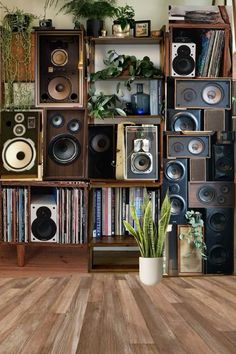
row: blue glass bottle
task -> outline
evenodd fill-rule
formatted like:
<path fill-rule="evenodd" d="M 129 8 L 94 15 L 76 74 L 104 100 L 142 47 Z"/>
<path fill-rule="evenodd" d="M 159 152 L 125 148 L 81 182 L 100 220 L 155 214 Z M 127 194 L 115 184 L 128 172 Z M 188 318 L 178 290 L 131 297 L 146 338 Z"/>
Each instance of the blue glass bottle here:
<path fill-rule="evenodd" d="M 135 94 L 131 95 L 131 103 L 133 114 L 142 115 L 146 115 L 150 114 L 150 96 L 147 94 L 143 92 L 143 85 L 142 83 L 138 83 L 137 86 L 137 91 Z"/>

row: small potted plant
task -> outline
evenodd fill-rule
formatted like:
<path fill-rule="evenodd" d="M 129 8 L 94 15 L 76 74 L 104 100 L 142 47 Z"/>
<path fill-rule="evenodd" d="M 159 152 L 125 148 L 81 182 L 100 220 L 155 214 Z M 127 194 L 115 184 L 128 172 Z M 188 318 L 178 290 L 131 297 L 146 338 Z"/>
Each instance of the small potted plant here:
<path fill-rule="evenodd" d="M 113 35 L 117 37 L 125 37 L 130 35 L 130 29 L 134 27 L 134 20 L 135 12 L 133 7 L 129 5 L 124 5 L 126 6 L 122 6 L 115 8 L 114 12 L 114 16 L 113 27 L 112 26 L 113 31 Z"/>
<path fill-rule="evenodd" d="M 168 229 L 171 211 L 171 205 L 168 194 L 166 194 L 161 207 L 159 220 L 158 221 L 158 226 L 153 219 L 152 208 L 152 204 L 148 197 L 146 190 L 145 190 L 141 216 L 139 218 L 134 204 L 130 205 L 131 216 L 135 225 L 135 229 L 131 224 L 124 220 L 124 225 L 129 234 L 133 235 L 138 244 L 141 256 L 139 258 L 139 275 L 141 282 L 147 285 L 153 285 L 161 281 L 163 272 L 163 253 L 164 243 Z"/>

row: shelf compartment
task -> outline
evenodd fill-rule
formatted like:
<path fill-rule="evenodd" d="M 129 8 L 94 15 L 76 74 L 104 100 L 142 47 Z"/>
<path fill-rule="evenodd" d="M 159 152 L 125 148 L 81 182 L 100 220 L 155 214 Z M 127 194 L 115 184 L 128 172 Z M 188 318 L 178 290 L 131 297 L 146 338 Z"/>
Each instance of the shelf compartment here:
<path fill-rule="evenodd" d="M 133 123 L 138 124 L 149 124 L 158 125 L 162 123 L 163 117 L 160 115 L 151 116 L 149 115 L 143 115 L 139 117 L 131 115 L 127 115 L 129 116 L 123 117 L 115 116 L 114 118 L 96 119 L 89 117 L 89 124 L 101 125 L 120 124 L 122 123 L 125 124 Z"/>
<path fill-rule="evenodd" d="M 97 45 L 108 44 L 122 44 L 120 45 L 127 44 L 133 44 L 131 45 L 138 44 L 158 44 L 162 43 L 163 39 L 163 37 L 162 36 L 158 37 L 139 38 L 133 37 L 123 37 L 125 38 L 114 37 L 112 36 L 110 37 L 106 37 L 91 38 L 90 40 L 91 42 Z"/>
<path fill-rule="evenodd" d="M 103 236 L 99 238 L 94 238 L 90 241 L 89 246 L 89 247 L 93 248 L 94 247 L 110 247 L 114 246 L 121 247 L 137 246 L 137 242 L 135 240 L 133 236 L 127 235 L 117 235 L 115 236 Z"/>
<path fill-rule="evenodd" d="M 92 261 L 89 268 L 90 273 L 91 272 L 138 272 L 139 252 L 140 251 L 95 251 L 94 252 L 92 248 L 90 251 L 92 253 L 91 256 Z"/>

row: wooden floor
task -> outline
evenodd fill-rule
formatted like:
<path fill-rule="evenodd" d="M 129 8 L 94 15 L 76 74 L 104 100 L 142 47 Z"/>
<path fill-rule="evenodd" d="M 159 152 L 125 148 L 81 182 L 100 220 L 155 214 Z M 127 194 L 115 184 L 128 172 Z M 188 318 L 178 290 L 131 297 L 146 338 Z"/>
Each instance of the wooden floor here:
<path fill-rule="evenodd" d="M 150 287 L 141 285 L 136 274 L 91 274 L 82 273 L 63 276 L 37 277 L 33 276 L 21 277 L 0 277 L 0 354 L 10 353 L 41 354 L 47 353 L 64 354 L 78 353 L 83 354 L 109 354 L 194 353 L 198 354 L 219 353 L 236 353 L 236 277 L 232 276 L 206 277 L 164 278 L 161 284 Z"/>

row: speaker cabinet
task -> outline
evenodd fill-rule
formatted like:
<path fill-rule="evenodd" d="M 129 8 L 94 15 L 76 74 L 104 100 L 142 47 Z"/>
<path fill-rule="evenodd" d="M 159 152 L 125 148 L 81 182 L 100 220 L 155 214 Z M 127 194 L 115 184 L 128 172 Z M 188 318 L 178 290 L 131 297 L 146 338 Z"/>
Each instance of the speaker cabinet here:
<path fill-rule="evenodd" d="M 115 178 L 115 144 L 114 125 L 101 125 L 97 126 L 91 125 L 88 132 L 89 136 L 88 141 L 89 150 L 88 148 L 88 174 L 89 178 L 98 178 L 102 179 L 104 178 L 111 179 Z"/>
<path fill-rule="evenodd" d="M 41 113 L 40 111 L 1 111 L 1 138 L 0 147 L 2 152 L 1 155 L 0 173 L 2 179 L 9 179 L 39 178 L 39 144 Z"/>
<path fill-rule="evenodd" d="M 58 242 L 58 229 L 57 225 L 58 225 L 57 217 L 58 213 L 56 201 L 54 195 L 32 195 L 31 198 L 31 204 L 30 208 L 31 212 L 30 220 L 31 228 L 31 242 Z"/>
<path fill-rule="evenodd" d="M 212 161 L 213 163 L 212 170 L 213 176 L 212 174 L 212 179 L 215 181 L 233 181 L 234 179 L 234 145 L 232 144 L 217 144 L 213 145 L 213 157 Z"/>
<path fill-rule="evenodd" d="M 183 76 L 194 77 L 195 75 L 195 68 L 196 48 L 196 44 L 194 43 L 172 43 L 172 55 L 171 76 Z"/>
<path fill-rule="evenodd" d="M 209 208 L 213 207 L 230 208 L 234 208 L 234 203 L 235 198 L 234 193 L 234 183 L 230 182 L 209 181 L 207 182 L 189 182 L 188 190 L 189 192 L 189 208 Z"/>
<path fill-rule="evenodd" d="M 126 163 L 125 172 L 125 178 L 133 180 L 154 180 L 158 179 L 158 131 L 157 126 L 126 126 L 125 131 L 125 159 Z"/>
<path fill-rule="evenodd" d="M 175 109 L 191 108 L 195 108 L 197 109 L 201 108 L 214 109 L 218 108 L 229 109 L 231 108 L 231 79 L 181 79 L 175 78 Z"/>
<path fill-rule="evenodd" d="M 209 158 L 211 155 L 211 135 L 203 135 L 203 132 L 197 134 L 185 134 L 175 134 L 173 135 L 169 134 L 166 136 L 167 140 L 167 157 L 170 158 L 176 157 L 181 158 Z"/>
<path fill-rule="evenodd" d="M 203 158 L 198 158 L 200 159 L 190 159 L 189 163 L 190 165 L 190 173 L 189 180 L 192 181 L 206 181 L 208 178 L 207 159 Z"/>
<path fill-rule="evenodd" d="M 201 130 L 201 110 L 183 110 L 167 109 L 167 130 L 170 131 L 197 131 Z"/>
<path fill-rule="evenodd" d="M 86 153 L 87 144 L 85 111 L 69 109 L 61 109 L 57 110 L 51 109 L 46 111 L 44 126 L 44 178 L 50 180 L 74 180 L 86 178 Z"/>
<path fill-rule="evenodd" d="M 167 190 L 169 190 L 169 195 L 171 203 L 171 214 L 170 223 L 182 224 L 186 224 L 185 214 L 187 210 L 187 182 L 188 178 L 187 173 L 187 159 L 183 159 L 173 160 L 164 159 L 164 177 L 162 189 L 162 200 Z"/>
<path fill-rule="evenodd" d="M 234 211 L 232 208 L 228 209 L 218 208 L 207 208 L 205 212 L 206 212 L 205 224 L 204 228 L 205 230 L 205 241 L 207 248 L 207 258 L 204 262 L 204 273 L 207 274 L 232 274 L 234 270 L 234 216 Z"/>
<path fill-rule="evenodd" d="M 37 106 L 47 106 L 56 107 L 60 106 L 67 107 L 83 107 L 84 103 L 84 72 L 83 33 L 82 31 L 70 30 L 63 31 L 59 30 L 47 31 L 36 31 L 37 62 L 36 63 L 36 88 Z"/>
<path fill-rule="evenodd" d="M 219 132 L 224 131 L 228 129 L 228 126 L 226 129 L 226 111 L 222 109 L 217 109 L 219 110 L 204 110 L 204 130 L 210 131 L 214 131 Z"/>

